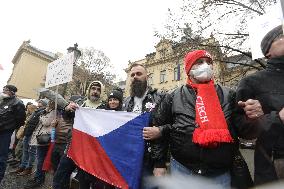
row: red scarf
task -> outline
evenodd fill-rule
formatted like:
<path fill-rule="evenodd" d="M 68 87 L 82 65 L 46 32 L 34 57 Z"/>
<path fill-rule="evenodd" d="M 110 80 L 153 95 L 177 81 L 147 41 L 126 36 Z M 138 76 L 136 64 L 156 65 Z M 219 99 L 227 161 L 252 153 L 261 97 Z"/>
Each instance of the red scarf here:
<path fill-rule="evenodd" d="M 198 126 L 193 133 L 193 142 L 202 146 L 207 147 L 216 147 L 220 143 L 229 143 L 233 142 L 233 140 L 228 129 L 228 126 L 223 112 L 214 86 L 214 82 L 212 80 L 208 83 L 202 84 L 193 84 L 189 79 L 187 84 L 197 91 L 197 96 L 195 109 L 196 111 L 196 122 Z"/>
<path fill-rule="evenodd" d="M 207 83 L 201 84 L 193 84 L 189 78 L 186 84 L 193 88 L 197 93 L 197 97 L 195 109 L 196 109 L 196 122 L 198 126 L 193 133 L 193 142 L 202 146 L 207 147 L 216 147 L 220 143 L 229 143 L 233 142 L 233 140 L 228 129 L 228 126 L 223 112 L 215 89 L 213 80 Z M 212 60 L 210 53 L 205 50 L 196 50 L 188 53 L 185 57 L 185 70 L 187 75 L 197 60 L 201 58 L 208 58 Z"/>

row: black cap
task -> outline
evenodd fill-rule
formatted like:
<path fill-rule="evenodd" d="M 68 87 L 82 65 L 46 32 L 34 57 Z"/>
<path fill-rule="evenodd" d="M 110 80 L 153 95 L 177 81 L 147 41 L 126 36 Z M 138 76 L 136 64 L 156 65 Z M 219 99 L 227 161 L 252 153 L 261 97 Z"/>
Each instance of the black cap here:
<path fill-rule="evenodd" d="M 43 106 L 47 106 L 47 105 L 49 101 L 48 99 L 44 98 L 43 99 L 39 99 L 38 102 L 39 104 L 40 102 Z"/>
<path fill-rule="evenodd" d="M 16 93 L 17 92 L 17 88 L 13 85 L 7 85 L 2 88 L 6 88 L 13 93 Z"/>
<path fill-rule="evenodd" d="M 261 42 L 261 49 L 264 56 L 266 56 L 266 55 L 268 52 L 274 40 L 284 34 L 283 33 L 282 25 L 280 25 L 276 27 L 269 31 L 264 37 Z"/>
<path fill-rule="evenodd" d="M 108 100 L 111 98 L 115 98 L 119 100 L 121 103 L 123 99 L 123 93 L 121 89 L 120 88 L 116 88 L 115 90 L 114 88 L 108 96 Z"/>

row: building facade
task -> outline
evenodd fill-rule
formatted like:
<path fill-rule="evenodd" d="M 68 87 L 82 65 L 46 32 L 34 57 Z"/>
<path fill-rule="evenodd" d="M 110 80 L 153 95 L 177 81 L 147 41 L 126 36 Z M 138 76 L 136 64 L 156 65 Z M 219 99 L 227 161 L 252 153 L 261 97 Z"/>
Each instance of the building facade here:
<path fill-rule="evenodd" d="M 47 51 L 44 51 L 30 45 L 30 41 L 24 41 L 17 51 L 12 61 L 14 65 L 12 73 L 8 81 L 8 85 L 9 84 L 15 85 L 18 89 L 17 94 L 19 98 L 24 98 L 37 99 L 39 95 L 37 91 L 40 88 L 44 87 L 45 79 L 46 72 L 48 63 L 49 63 L 57 59 L 59 57 L 55 54 Z"/>
<path fill-rule="evenodd" d="M 224 64 L 226 69 L 224 71 L 222 75 L 223 75 L 224 81 L 224 85 L 231 88 L 236 89 L 237 86 L 240 80 L 244 77 L 251 74 L 256 72 L 257 71 L 264 69 L 266 63 L 264 59 L 258 59 L 258 62 L 252 60 L 250 56 L 244 55 L 250 53 L 246 52 L 245 53 L 245 54 L 237 54 L 232 56 L 226 57 L 225 56 L 221 62 L 225 63 Z"/>
<path fill-rule="evenodd" d="M 128 66 L 125 70 L 127 74 L 126 86 L 125 95 L 127 96 L 129 95 L 130 81 L 129 70 L 130 66 L 135 63 L 142 64 L 147 68 L 148 74 L 148 85 L 154 88 L 164 91 L 169 91 L 178 87 L 182 85 L 186 82 L 186 75 L 184 69 L 184 58 L 187 52 L 198 49 L 204 49 L 210 52 L 214 59 L 221 60 L 220 56 L 222 55 L 220 50 L 213 49 L 207 48 L 201 48 L 190 44 L 190 42 L 187 42 L 176 44 L 166 39 L 162 39 L 155 47 L 157 51 L 146 55 L 144 59 L 132 62 L 129 62 Z M 223 84 L 224 80 L 222 72 L 225 68 L 223 64 L 218 61 L 214 61 L 214 69 L 215 81 Z M 210 38 L 202 43 L 212 44 L 213 47 L 216 42 L 214 38 Z"/>

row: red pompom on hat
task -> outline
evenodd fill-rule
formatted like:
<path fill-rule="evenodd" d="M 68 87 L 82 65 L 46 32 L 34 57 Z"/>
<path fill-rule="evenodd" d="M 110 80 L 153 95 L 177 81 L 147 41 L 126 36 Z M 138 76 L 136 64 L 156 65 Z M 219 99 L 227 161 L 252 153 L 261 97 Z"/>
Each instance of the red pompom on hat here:
<path fill-rule="evenodd" d="M 186 74 L 188 74 L 191 68 L 194 64 L 196 61 L 197 60 L 201 58 L 210 58 L 212 61 L 212 55 L 211 57 L 210 53 L 205 50 L 197 50 L 190 52 L 185 56 L 185 60 L 184 61 Z"/>

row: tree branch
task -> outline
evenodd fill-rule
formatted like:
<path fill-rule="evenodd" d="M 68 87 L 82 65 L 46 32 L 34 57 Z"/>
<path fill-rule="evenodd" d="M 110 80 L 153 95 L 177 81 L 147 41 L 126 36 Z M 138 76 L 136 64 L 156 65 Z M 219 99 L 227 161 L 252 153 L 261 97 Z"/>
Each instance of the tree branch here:
<path fill-rule="evenodd" d="M 263 70 L 261 68 L 250 64 L 242 63 L 238 62 L 234 62 L 222 60 L 216 60 L 224 63 L 229 63 L 237 65 L 242 65 L 248 67 L 254 68 L 258 70 Z"/>

